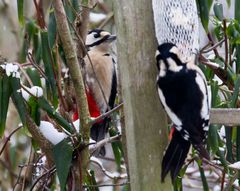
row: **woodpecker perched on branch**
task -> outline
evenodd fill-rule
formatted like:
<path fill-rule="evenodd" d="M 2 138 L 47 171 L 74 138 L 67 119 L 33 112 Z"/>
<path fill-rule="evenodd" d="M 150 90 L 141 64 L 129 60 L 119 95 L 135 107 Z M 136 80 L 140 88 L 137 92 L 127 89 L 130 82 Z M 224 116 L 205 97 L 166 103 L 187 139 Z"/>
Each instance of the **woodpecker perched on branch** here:
<path fill-rule="evenodd" d="M 162 163 L 162 171 L 161 178 L 163 182 L 168 172 L 170 171 L 172 181 L 174 181 L 183 165 L 189 151 L 190 145 L 194 147 L 201 157 L 209 159 L 209 155 L 205 147 L 205 142 L 209 126 L 209 109 L 207 85 L 204 75 L 198 67 L 194 64 L 195 60 L 187 63 L 183 63 L 180 58 L 179 50 L 176 45 L 169 43 L 164 43 L 159 46 L 156 52 L 157 67 L 159 72 L 157 78 L 158 93 L 162 104 L 166 112 L 174 125 L 174 129 L 171 140 L 164 155 Z"/>
<path fill-rule="evenodd" d="M 109 110 L 113 108 L 117 92 L 117 78 L 116 73 L 115 62 L 109 51 L 111 47 L 111 43 L 116 40 L 116 36 L 109 33 L 103 30 L 98 29 L 94 29 L 89 32 L 86 39 L 86 45 L 88 49 L 88 53 L 84 59 L 85 63 L 84 68 L 84 75 L 86 87 L 86 91 L 88 102 L 89 109 L 91 117 L 97 117 Z M 91 138 L 96 141 L 104 139 L 107 132 L 109 125 L 110 119 L 111 118 L 107 117 L 102 120 L 98 122 L 91 127 Z M 100 154 L 105 155 L 105 150 L 103 147 L 100 151 Z"/>

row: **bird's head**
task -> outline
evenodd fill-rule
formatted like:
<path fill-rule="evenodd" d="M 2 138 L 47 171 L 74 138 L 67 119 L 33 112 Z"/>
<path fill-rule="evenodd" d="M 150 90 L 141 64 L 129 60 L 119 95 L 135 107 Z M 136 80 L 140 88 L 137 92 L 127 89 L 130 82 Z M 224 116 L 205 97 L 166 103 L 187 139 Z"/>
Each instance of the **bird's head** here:
<path fill-rule="evenodd" d="M 106 51 L 109 47 L 110 43 L 116 40 L 116 35 L 112 35 L 108 32 L 100 29 L 96 29 L 89 31 L 87 36 L 86 39 L 86 46 L 90 49 L 96 48 L 103 49 L 103 50 L 106 49 Z"/>
<path fill-rule="evenodd" d="M 171 65 L 178 65 L 178 66 L 183 64 L 179 58 L 180 54 L 178 47 L 174 44 L 169 42 L 165 43 L 164 43 L 160 45 L 159 45 L 156 51 L 155 57 L 157 62 L 157 66 L 160 71 L 160 66 L 163 62 L 168 67 Z M 170 61 L 173 60 L 174 62 Z"/>

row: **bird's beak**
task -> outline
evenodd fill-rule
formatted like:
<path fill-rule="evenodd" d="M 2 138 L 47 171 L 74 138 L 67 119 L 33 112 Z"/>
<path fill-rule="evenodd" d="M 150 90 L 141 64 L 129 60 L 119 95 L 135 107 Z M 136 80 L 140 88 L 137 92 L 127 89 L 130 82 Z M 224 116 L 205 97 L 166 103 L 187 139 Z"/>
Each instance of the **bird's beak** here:
<path fill-rule="evenodd" d="M 112 42 L 117 39 L 117 36 L 115 35 L 110 35 L 107 39 L 108 42 Z"/>

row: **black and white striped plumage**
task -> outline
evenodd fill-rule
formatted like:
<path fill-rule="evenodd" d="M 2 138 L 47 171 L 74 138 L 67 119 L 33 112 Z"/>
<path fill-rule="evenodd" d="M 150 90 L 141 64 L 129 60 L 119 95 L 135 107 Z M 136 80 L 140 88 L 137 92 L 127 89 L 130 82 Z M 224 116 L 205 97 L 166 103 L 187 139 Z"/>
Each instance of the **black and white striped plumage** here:
<path fill-rule="evenodd" d="M 195 59 L 187 63 L 183 63 L 179 57 L 178 48 L 173 43 L 164 43 L 158 47 L 156 54 L 157 66 L 159 71 L 157 79 L 157 84 L 159 96 L 162 104 L 168 115 L 174 124 L 175 131 L 173 133 L 171 141 L 166 150 L 162 163 L 162 181 L 164 181 L 166 175 L 170 170 L 172 181 L 174 181 L 180 170 L 183 165 L 189 151 L 190 145 L 192 145 L 197 150 L 201 157 L 209 159 L 209 155 L 204 146 L 207 135 L 209 122 L 209 108 L 207 86 L 204 75 L 198 67 L 194 63 Z"/>
<path fill-rule="evenodd" d="M 115 41 L 117 36 L 112 35 L 108 32 L 103 30 L 98 29 L 94 29 L 89 32 L 86 39 L 86 45 L 89 49 L 88 54 L 85 58 L 85 68 L 84 66 L 85 74 L 85 82 L 88 90 L 92 95 L 101 114 L 105 113 L 109 109 L 113 109 L 117 91 L 117 86 L 116 65 L 113 58 L 109 52 L 111 48 L 111 42 Z M 96 141 L 102 140 L 105 136 L 108 129 L 110 119 L 107 117 L 102 121 L 95 124 L 91 127 L 91 137 Z M 104 155 L 104 149 L 101 149 L 100 154 Z"/>

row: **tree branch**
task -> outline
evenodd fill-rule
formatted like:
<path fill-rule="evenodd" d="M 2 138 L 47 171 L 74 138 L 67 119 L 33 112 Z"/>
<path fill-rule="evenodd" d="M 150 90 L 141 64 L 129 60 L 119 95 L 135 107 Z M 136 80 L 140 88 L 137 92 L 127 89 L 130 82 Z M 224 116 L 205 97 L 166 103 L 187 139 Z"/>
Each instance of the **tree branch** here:
<path fill-rule="evenodd" d="M 73 84 L 75 90 L 77 106 L 80 119 L 81 126 L 80 131 L 84 143 L 88 143 L 89 142 L 90 132 L 89 122 L 90 116 L 86 97 L 84 84 L 82 75 L 80 69 L 75 48 L 75 45 L 72 39 L 65 11 L 61 0 L 55 0 L 53 1 L 54 13 L 55 15 L 58 32 L 59 35 L 62 42 L 63 47 L 66 58 L 67 65 L 69 69 L 70 74 Z M 89 152 L 88 149 L 84 149 L 81 154 L 82 160 L 81 158 L 82 164 L 81 173 L 83 177 L 84 178 L 88 165 L 89 156 Z M 87 23 L 86 23 L 80 27 L 86 28 L 84 27 L 87 26 Z M 80 54 L 81 58 L 83 58 L 83 54 Z M 83 36 L 81 38 L 85 39 Z"/>

